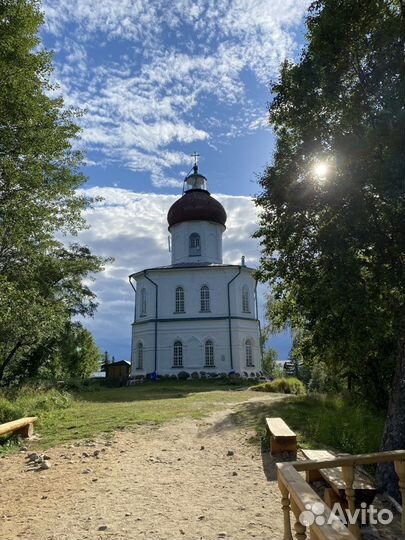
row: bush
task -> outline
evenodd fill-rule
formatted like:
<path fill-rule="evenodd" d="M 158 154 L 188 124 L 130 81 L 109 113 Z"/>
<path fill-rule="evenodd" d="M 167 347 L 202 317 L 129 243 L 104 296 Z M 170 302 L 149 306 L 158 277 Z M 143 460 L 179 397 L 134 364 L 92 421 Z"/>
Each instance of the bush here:
<path fill-rule="evenodd" d="M 182 371 L 178 373 L 178 379 L 181 380 L 187 380 L 190 376 L 188 372 Z"/>
<path fill-rule="evenodd" d="M 295 378 L 291 377 L 292 378 L 278 378 L 271 382 L 267 382 L 251 387 L 251 390 L 263 392 L 282 393 L 286 394 L 301 395 L 305 394 L 306 390 L 304 384 L 299 380 Z"/>
<path fill-rule="evenodd" d="M 12 403 L 4 397 L 0 397 L 0 424 L 8 422 L 16 419 L 23 416 L 19 408 L 16 403 Z"/>
<path fill-rule="evenodd" d="M 198 372 L 192 372 L 191 375 L 191 379 L 199 379 L 199 375 Z"/>
<path fill-rule="evenodd" d="M 64 409 L 70 406 L 71 402 L 71 397 L 69 393 L 53 389 L 51 390 L 46 390 L 38 388 L 26 387 L 19 390 L 15 390 L 7 392 L 0 393 L 0 423 L 4 423 L 10 421 L 26 416 L 40 416 L 42 413 L 60 409 Z"/>
<path fill-rule="evenodd" d="M 62 384 L 62 387 L 69 392 L 97 391 L 100 391 L 102 386 L 107 386 L 107 378 L 93 379 L 84 379 L 74 378 L 68 380 Z"/>

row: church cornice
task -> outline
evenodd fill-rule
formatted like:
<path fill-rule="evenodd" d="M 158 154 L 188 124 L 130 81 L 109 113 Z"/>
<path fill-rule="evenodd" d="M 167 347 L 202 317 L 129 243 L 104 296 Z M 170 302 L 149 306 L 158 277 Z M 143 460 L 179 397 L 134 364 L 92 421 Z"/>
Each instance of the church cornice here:
<path fill-rule="evenodd" d="M 187 269 L 189 270 L 210 269 L 221 269 L 228 268 L 241 269 L 241 271 L 248 271 L 249 273 L 253 273 L 257 271 L 257 269 L 245 266 L 228 264 L 211 264 L 189 263 L 182 263 L 180 264 L 170 265 L 150 268 L 133 273 L 128 277 L 137 279 L 136 278 L 144 275 L 144 272 L 152 272 L 167 271 Z"/>
<path fill-rule="evenodd" d="M 168 322 L 171 323 L 177 323 L 180 321 L 209 321 L 216 320 L 214 321 L 223 320 L 239 320 L 248 321 L 259 322 L 258 318 L 238 316 L 210 316 L 202 317 L 196 316 L 198 317 L 187 317 L 165 318 L 153 318 L 138 320 L 132 323 L 132 326 L 136 326 L 154 322 L 160 323 L 164 323 Z"/>

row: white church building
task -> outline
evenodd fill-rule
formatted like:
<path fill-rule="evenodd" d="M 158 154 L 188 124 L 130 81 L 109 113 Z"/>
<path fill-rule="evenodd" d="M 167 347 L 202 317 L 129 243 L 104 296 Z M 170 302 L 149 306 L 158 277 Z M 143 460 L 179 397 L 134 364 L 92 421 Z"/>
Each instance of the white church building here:
<path fill-rule="evenodd" d="M 186 372 L 194 377 L 237 373 L 244 377 L 260 376 L 262 368 L 260 341 L 260 328 L 257 311 L 256 285 L 254 269 L 246 267 L 243 256 L 240 265 L 223 263 L 222 242 L 227 216 L 223 206 L 207 191 L 207 179 L 199 173 L 196 163 L 192 172 L 185 180 L 183 195 L 171 206 L 167 216 L 171 254 L 171 265 L 147 269 L 131 274 L 130 281 L 135 291 L 135 314 L 132 329 L 131 376 L 135 377 L 149 374 L 164 375 L 177 375 L 181 372 Z"/>

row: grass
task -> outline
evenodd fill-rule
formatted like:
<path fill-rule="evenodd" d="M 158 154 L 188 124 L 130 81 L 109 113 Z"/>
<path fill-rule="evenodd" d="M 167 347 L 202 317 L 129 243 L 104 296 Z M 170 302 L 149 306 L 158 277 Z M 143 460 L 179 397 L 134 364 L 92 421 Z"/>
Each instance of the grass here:
<path fill-rule="evenodd" d="M 283 377 L 281 378 L 277 378 L 270 382 L 266 382 L 251 387 L 252 390 L 260 392 L 281 393 L 296 395 L 302 395 L 306 394 L 306 388 L 303 382 L 296 378 L 292 377 Z"/>
<path fill-rule="evenodd" d="M 34 446 L 45 448 L 78 439 L 90 439 L 102 433 L 107 435 L 113 431 L 145 423 L 157 424 L 184 417 L 199 419 L 211 413 L 258 396 L 244 387 L 237 387 L 226 381 L 198 381 L 161 381 L 157 383 L 146 383 L 129 387 L 76 392 L 69 394 L 54 390 L 34 391 L 30 389 L 23 390 L 14 396 L 0 396 L 0 423 L 23 416 L 39 415 L 37 430 L 42 437 Z M 342 452 L 359 453 L 378 451 L 383 431 L 384 417 L 364 405 L 357 405 L 340 397 L 310 396 L 292 396 L 281 400 L 262 402 L 252 401 L 237 408 L 231 415 L 232 422 L 224 422 L 223 429 L 238 425 L 256 430 L 257 436 L 251 441 L 258 445 L 265 437 L 265 416 L 282 417 L 293 430 L 297 432 L 299 444 L 303 447 L 335 449 Z M 0 453 L 10 450 L 9 445 L 3 444 L 0 448 Z"/>
<path fill-rule="evenodd" d="M 255 428 L 257 435 L 264 442 L 266 438 L 265 417 L 281 417 L 297 434 L 298 442 L 301 447 L 308 448 L 325 448 L 355 454 L 379 451 L 384 425 L 385 413 L 373 411 L 368 405 L 356 404 L 348 398 L 310 395 L 312 396 L 303 396 L 265 403 L 250 403 L 233 414 L 233 421 L 238 424 Z"/>
<path fill-rule="evenodd" d="M 146 383 L 134 386 L 119 388 L 102 388 L 97 391 L 88 391 L 76 392 L 71 396 L 54 391 L 35 391 L 27 389 L 21 392 L 13 399 L 0 398 L 0 418 L 2 422 L 22 416 L 38 415 L 37 430 L 42 437 L 36 445 L 45 448 L 77 439 L 89 439 L 101 433 L 106 433 L 144 423 L 152 423 L 156 424 L 182 417 L 201 418 L 228 405 L 244 401 L 252 397 L 252 393 L 244 387 L 239 388 L 222 381 L 164 381 L 156 383 Z M 8 445 L 2 445 L 0 452 L 8 450 Z"/>

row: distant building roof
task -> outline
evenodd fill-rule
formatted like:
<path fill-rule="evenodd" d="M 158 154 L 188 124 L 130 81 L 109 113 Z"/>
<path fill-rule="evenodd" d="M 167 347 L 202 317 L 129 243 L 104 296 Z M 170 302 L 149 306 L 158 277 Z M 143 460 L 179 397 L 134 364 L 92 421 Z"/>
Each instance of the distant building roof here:
<path fill-rule="evenodd" d="M 120 360 L 122 361 L 118 361 L 104 364 L 107 366 L 111 366 L 126 365 L 131 365 L 131 363 L 129 361 L 125 360 Z"/>

